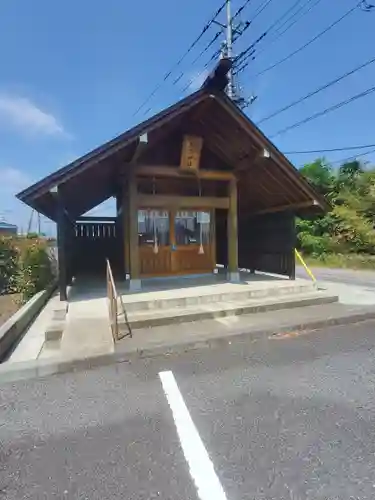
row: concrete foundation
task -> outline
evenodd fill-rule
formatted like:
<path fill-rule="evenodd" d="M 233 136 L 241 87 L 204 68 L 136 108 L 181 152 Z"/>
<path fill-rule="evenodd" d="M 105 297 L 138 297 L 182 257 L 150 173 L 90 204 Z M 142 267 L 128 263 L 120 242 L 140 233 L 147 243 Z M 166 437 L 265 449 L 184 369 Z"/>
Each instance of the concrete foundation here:
<path fill-rule="evenodd" d="M 142 283 L 140 279 L 130 279 L 129 282 L 129 291 L 134 292 L 140 291 L 142 288 Z"/>

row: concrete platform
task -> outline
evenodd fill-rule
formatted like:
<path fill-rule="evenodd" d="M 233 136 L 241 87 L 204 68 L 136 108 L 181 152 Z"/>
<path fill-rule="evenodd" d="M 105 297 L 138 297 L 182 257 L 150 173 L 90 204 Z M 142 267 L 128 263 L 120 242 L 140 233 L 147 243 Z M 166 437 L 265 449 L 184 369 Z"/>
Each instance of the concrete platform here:
<path fill-rule="evenodd" d="M 159 280 L 144 280 L 143 285 L 143 290 L 135 294 L 125 290 L 122 296 L 127 317 L 127 321 L 120 316 L 120 327 L 124 332 L 128 332 L 128 324 L 133 329 L 152 327 L 233 316 L 275 310 L 337 302 L 337 296 L 318 290 L 316 285 L 310 281 L 299 279 L 293 281 L 278 277 L 261 274 L 252 275 L 248 273 L 240 273 L 241 282 L 235 283 L 227 283 L 223 275 L 218 275 L 196 278 L 178 278 Z"/>
<path fill-rule="evenodd" d="M 195 329 L 207 320 L 219 326 L 223 322 L 231 325 L 240 318 L 248 324 L 250 316 L 254 318 L 267 311 L 287 310 L 292 308 L 325 304 L 337 301 L 335 294 L 318 290 L 315 284 L 308 280 L 300 279 L 293 281 L 284 278 L 262 274 L 241 273 L 241 281 L 237 283 L 227 283 L 223 274 L 182 278 L 143 280 L 141 292 L 130 293 L 126 283 L 117 283 L 118 290 L 122 295 L 131 329 L 137 331 L 136 338 L 142 328 L 150 332 L 150 337 L 158 327 L 168 329 L 167 325 L 179 325 L 175 332 L 175 336 L 185 336 L 185 327 Z M 54 310 L 54 298 L 37 319 L 11 357 L 11 361 L 72 359 L 90 356 L 113 354 L 115 348 L 110 328 L 106 287 L 104 280 L 85 280 L 76 281 L 69 291 L 69 307 L 61 340 L 45 342 L 45 334 Z M 125 334 L 129 332 L 128 325 L 120 317 L 120 326 Z M 130 342 L 128 336 L 120 344 Z"/>
<path fill-rule="evenodd" d="M 159 309 L 171 309 L 177 307 L 186 307 L 194 305 L 214 303 L 221 301 L 237 301 L 260 298 L 272 297 L 289 294 L 307 293 L 316 291 L 316 286 L 313 282 L 301 279 L 295 281 L 282 278 L 278 278 L 268 275 L 253 275 L 246 273 L 240 273 L 241 282 L 235 283 L 227 282 L 222 275 L 213 275 L 198 278 L 194 277 L 147 280 L 142 281 L 142 291 L 134 293 L 127 290 L 121 290 L 124 304 L 128 313 L 139 311 Z"/>

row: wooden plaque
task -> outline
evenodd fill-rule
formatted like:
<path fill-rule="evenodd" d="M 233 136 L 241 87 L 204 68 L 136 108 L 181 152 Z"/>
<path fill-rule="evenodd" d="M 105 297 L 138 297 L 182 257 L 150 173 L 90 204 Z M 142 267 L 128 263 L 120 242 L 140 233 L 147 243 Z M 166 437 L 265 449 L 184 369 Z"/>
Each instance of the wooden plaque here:
<path fill-rule="evenodd" d="M 185 135 L 183 139 L 182 151 L 181 155 L 180 168 L 185 171 L 195 172 L 199 170 L 200 162 L 201 151 L 203 143 L 203 138 L 196 136 Z"/>

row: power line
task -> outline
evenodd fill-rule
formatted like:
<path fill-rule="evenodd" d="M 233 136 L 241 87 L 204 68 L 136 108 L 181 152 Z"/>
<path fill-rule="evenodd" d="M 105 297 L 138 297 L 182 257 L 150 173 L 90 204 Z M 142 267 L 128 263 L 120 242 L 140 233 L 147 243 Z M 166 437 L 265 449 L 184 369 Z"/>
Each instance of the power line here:
<path fill-rule="evenodd" d="M 258 38 L 238 55 L 234 60 L 235 63 L 241 62 L 242 63 L 243 62 L 243 58 L 249 54 L 253 49 L 267 34 L 267 32 L 263 32 Z M 254 22 L 254 21 L 265 9 L 271 2 L 273 0 L 265 0 L 259 7 L 255 13 L 250 22 L 250 24 Z"/>
<path fill-rule="evenodd" d="M 369 144 L 367 145 L 362 145 L 352 146 L 337 148 L 319 149 L 311 150 L 295 151 L 291 151 L 283 152 L 283 154 L 289 154 L 287 155 L 296 154 L 308 154 L 315 153 L 332 152 L 336 152 L 353 150 L 358 149 L 364 149 L 372 147 L 375 147 L 375 144 Z"/>
<path fill-rule="evenodd" d="M 259 7 L 254 14 L 254 15 L 251 20 L 252 23 L 266 8 L 272 1 L 273 0 L 265 0 Z"/>
<path fill-rule="evenodd" d="M 190 46 L 180 58 L 164 76 L 162 80 L 153 90 L 149 95 L 142 103 L 133 114 L 133 116 L 137 115 L 140 110 L 145 106 L 161 87 L 170 76 L 173 71 L 179 66 L 198 43 L 210 27 L 214 21 L 219 15 L 225 7 L 227 2 L 225 0 L 221 6 L 217 10 L 214 14 L 212 18 L 206 23 L 201 32 L 198 36 L 193 42 Z"/>
<path fill-rule="evenodd" d="M 323 116 L 344 106 L 354 101 L 364 97 L 370 94 L 375 91 L 375 86 L 353 96 L 346 100 L 327 108 L 320 112 L 314 114 L 304 119 L 282 129 L 269 137 L 272 138 L 285 132 L 298 127 L 319 117 Z"/>
<path fill-rule="evenodd" d="M 182 92 L 185 92 L 193 83 L 196 80 L 201 76 L 202 76 L 209 66 L 211 62 L 215 59 L 219 57 L 221 50 L 222 49 L 218 49 L 204 65 L 202 70 L 198 72 L 198 74 L 191 78 L 182 90 Z M 184 74 L 184 72 L 181 76 L 181 78 Z"/>
<path fill-rule="evenodd" d="M 257 50 L 256 55 L 251 59 L 254 60 L 271 45 L 278 40 L 297 23 L 314 8 L 322 1 L 320 0 L 316 0 L 313 4 L 311 0 L 306 0 L 308 1 L 304 4 L 294 13 L 278 28 L 278 32 L 274 38 L 270 40 L 268 44 L 264 46 L 259 50 Z M 284 27 L 289 21 L 292 21 L 285 29 L 281 31 L 282 27 Z M 306 11 L 301 12 L 309 3 L 310 5 Z"/>
<path fill-rule="evenodd" d="M 232 19 L 232 21 L 236 19 L 239 15 L 240 16 L 243 11 L 246 7 L 252 0 L 246 0 L 243 5 L 239 8 L 233 16 Z"/>
<path fill-rule="evenodd" d="M 268 29 L 267 31 L 269 32 L 281 21 L 292 11 L 295 10 L 293 9 L 299 5 L 297 4 L 300 4 L 302 0 L 296 0 L 296 2 L 286 11 L 275 21 L 272 24 Z"/>
<path fill-rule="evenodd" d="M 263 118 L 257 122 L 258 125 L 276 116 L 289 109 L 328 88 L 343 80 L 351 75 L 375 62 L 375 58 L 373 58 L 358 66 L 342 75 L 327 83 L 297 100 L 294 101 L 280 109 Z"/>
<path fill-rule="evenodd" d="M 215 34 L 215 35 L 201 51 L 191 63 L 191 65 L 195 64 L 204 54 L 204 53 L 208 51 L 209 49 L 216 41 L 220 36 L 222 34 L 221 31 L 220 31 Z M 173 81 L 173 85 L 177 84 L 183 77 L 185 74 L 185 72 L 183 72 L 179 75 L 180 76 Z M 187 88 L 190 84 L 190 82 L 187 86 Z M 208 62 L 207 65 L 208 67 Z"/>
<path fill-rule="evenodd" d="M 248 21 L 244 25 L 241 30 L 234 28 L 233 22 L 243 11 L 252 0 L 246 0 L 238 9 L 232 17 L 231 22 L 234 35 L 232 39 L 232 43 L 236 42 L 244 33 L 249 27 L 252 22 Z M 210 58 L 205 64 L 200 72 L 195 77 L 191 78 L 185 86 L 182 91 L 185 92 L 195 80 L 201 76 L 209 66 L 212 61 L 218 58 L 222 52 L 222 46 L 212 54 Z M 222 32 L 220 30 L 211 40 L 192 62 L 191 65 L 195 64 L 198 60 L 215 42 L 219 37 Z M 174 84 L 181 80 L 185 73 L 181 73 L 181 75 L 173 82 Z M 227 25 L 221 24 L 214 20 L 215 23 L 220 25 L 223 30 L 227 29 Z M 268 3 L 273 0 L 266 0 L 265 4 Z"/>
<path fill-rule="evenodd" d="M 356 159 L 367 155 L 375 152 L 375 149 L 373 149 L 357 155 L 355 155 L 330 162 L 332 164 L 345 163 L 352 160 L 356 160 Z"/>
<path fill-rule="evenodd" d="M 364 4 L 362 0 L 355 5 L 355 6 L 350 9 L 338 19 L 303 45 L 275 63 L 269 66 L 255 75 L 255 77 L 262 75 L 267 72 L 273 69 L 281 64 L 285 62 L 306 48 L 325 34 L 338 24 L 358 8 L 359 8 Z"/>
<path fill-rule="evenodd" d="M 289 21 L 299 13 L 311 0 L 307 0 L 307 3 L 303 4 L 296 12 L 292 12 L 298 5 L 303 0 L 298 0 L 278 18 L 274 21 L 268 29 L 262 33 L 260 37 L 256 40 L 246 49 L 237 57 L 236 62 L 240 61 L 241 66 L 237 68 L 236 75 L 242 72 L 248 66 L 250 58 L 253 60 L 258 56 L 254 55 L 257 51 L 256 47 L 265 37 L 269 35 L 276 26 L 286 17 L 291 13 L 291 15 L 276 29 L 276 33 L 281 28 Z M 292 25 L 286 28 L 282 34 L 284 34 L 294 23 Z M 280 36 L 276 36 L 271 42 L 272 43 Z M 320 0 L 317 0 L 317 4 Z"/>
<path fill-rule="evenodd" d="M 295 0 L 297 1 L 278 18 L 274 21 L 268 29 L 263 32 L 261 36 L 240 53 L 236 59 L 236 62 L 240 61 L 242 63 L 248 58 L 252 55 L 252 50 L 257 43 L 262 40 L 265 36 L 269 34 L 270 31 L 286 16 L 303 0 Z M 264 5 L 263 9 L 271 2 L 267 2 L 265 6 Z"/>

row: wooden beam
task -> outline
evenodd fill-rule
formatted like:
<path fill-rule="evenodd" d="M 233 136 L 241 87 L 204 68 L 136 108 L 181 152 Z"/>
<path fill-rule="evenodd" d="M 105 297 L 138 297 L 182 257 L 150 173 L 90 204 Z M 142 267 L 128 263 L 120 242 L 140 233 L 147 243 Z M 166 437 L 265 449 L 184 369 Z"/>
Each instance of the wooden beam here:
<path fill-rule="evenodd" d="M 249 167 L 256 163 L 259 157 L 257 151 L 251 151 L 253 152 L 249 152 L 243 157 L 239 160 L 234 169 L 234 173 L 239 173 L 243 171 L 249 170 Z"/>
<path fill-rule="evenodd" d="M 238 217 L 237 188 L 237 184 L 236 180 L 232 180 L 229 185 L 229 200 L 228 221 L 227 226 L 228 248 L 228 270 L 230 274 L 238 273 Z"/>
<path fill-rule="evenodd" d="M 78 223 L 83 222 L 115 222 L 116 218 L 117 217 L 98 216 L 100 217 L 91 216 L 83 217 L 85 216 L 81 216 L 76 218 L 76 222 Z"/>
<path fill-rule="evenodd" d="M 163 177 L 184 178 L 188 178 L 192 179 L 197 178 L 205 180 L 229 181 L 235 177 L 234 173 L 225 171 L 200 170 L 192 174 L 192 173 L 180 171 L 178 166 L 159 166 L 138 165 L 136 168 L 136 173 L 138 176 L 153 177 Z"/>
<path fill-rule="evenodd" d="M 130 161 L 132 165 L 136 164 L 138 160 L 141 155 L 145 150 L 148 145 L 148 137 L 147 133 L 138 138 L 135 150 Z"/>
<path fill-rule="evenodd" d="M 65 209 L 62 198 L 61 193 L 61 189 L 57 187 L 57 191 L 55 194 L 57 198 L 57 241 L 58 257 L 59 291 L 60 301 L 67 301 L 67 269 L 66 240 L 67 236 L 66 231 L 66 220 Z"/>
<path fill-rule="evenodd" d="M 306 196 L 310 196 L 315 193 L 318 199 L 320 196 L 313 187 L 311 187 L 301 174 L 281 152 L 277 149 L 275 145 L 271 143 L 261 130 L 252 123 L 244 113 L 238 111 L 238 110 L 228 98 L 224 99 L 220 98 L 215 100 L 217 100 L 223 108 L 227 110 L 238 124 L 247 131 L 249 135 L 254 141 L 258 147 L 265 148 L 269 151 L 270 157 L 275 159 L 278 166 L 283 170 L 293 183 L 297 183 Z M 323 198 L 321 202 L 325 204 L 325 208 L 330 208 Z"/>
<path fill-rule="evenodd" d="M 182 196 L 156 195 L 148 195 L 140 194 L 137 198 L 137 204 L 138 208 L 166 208 L 185 209 L 189 208 L 193 209 L 214 208 L 229 209 L 229 198 L 211 197 L 206 197 L 190 196 L 192 197 Z"/>
<path fill-rule="evenodd" d="M 298 203 L 281 205 L 273 207 L 271 207 L 258 211 L 251 213 L 251 215 L 260 215 L 264 214 L 277 212 L 281 211 L 290 210 L 307 207 L 315 206 L 319 206 L 315 199 L 310 201 L 307 201 Z"/>

